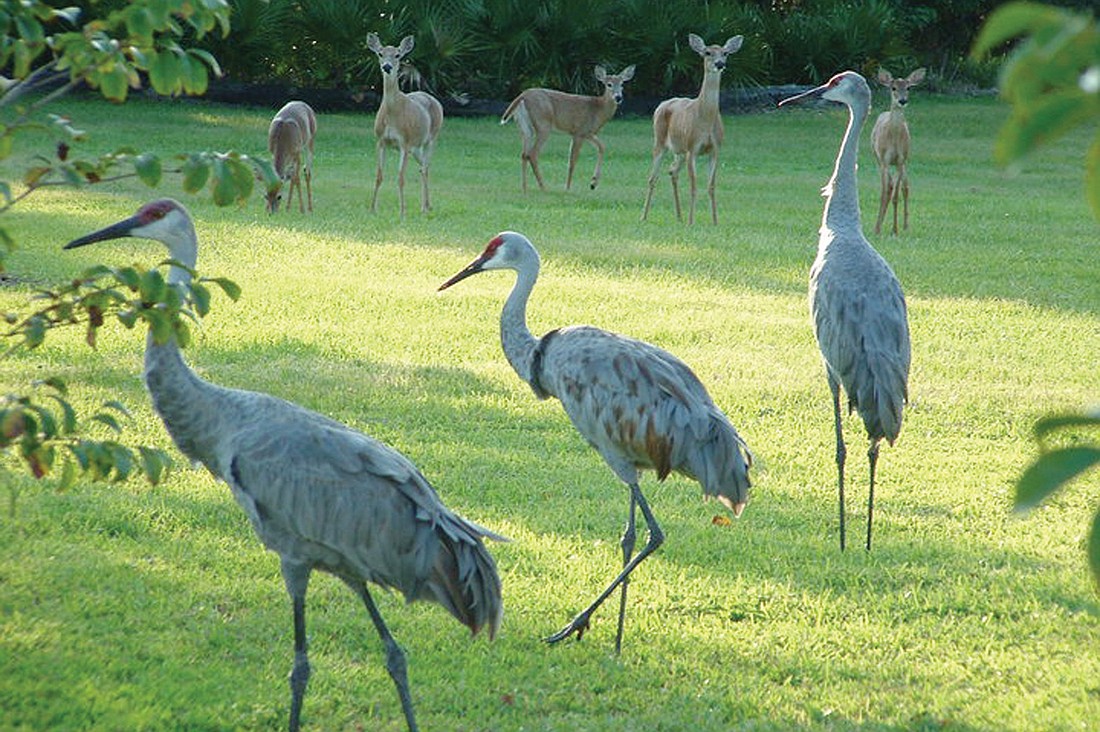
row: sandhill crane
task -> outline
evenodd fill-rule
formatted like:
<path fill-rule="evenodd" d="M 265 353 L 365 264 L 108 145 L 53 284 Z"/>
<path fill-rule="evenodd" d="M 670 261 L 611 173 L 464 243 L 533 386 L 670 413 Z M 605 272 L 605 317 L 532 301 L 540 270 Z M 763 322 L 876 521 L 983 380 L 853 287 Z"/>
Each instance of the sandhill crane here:
<path fill-rule="evenodd" d="M 344 582 L 363 600 L 385 648 L 387 669 L 396 686 L 409 730 L 417 730 L 408 684 L 405 657 L 383 621 L 367 587 L 368 582 L 401 591 L 407 601 L 427 600 L 440 604 L 475 634 L 486 625 L 491 639 L 501 623 L 501 588 L 495 564 L 481 539 L 501 537 L 448 511 L 429 482 L 405 456 L 364 434 L 307 409 L 269 395 L 218 386 L 203 380 L 186 365 L 174 337 L 159 345 L 149 333 L 146 344 L 144 378 L 155 408 L 180 451 L 227 483 L 264 545 L 280 555 L 282 573 L 293 604 L 295 659 L 290 677 L 291 699 L 289 730 L 296 731 L 310 670 L 307 654 L 305 596 L 312 569 L 327 571 Z M 123 237 L 147 238 L 165 243 L 173 261 L 193 270 L 197 257 L 197 238 L 189 213 L 176 201 L 164 199 L 145 204 L 131 217 L 70 242 L 65 249 Z M 185 268 L 171 266 L 168 283 L 188 282 L 191 275 Z"/>
<path fill-rule="evenodd" d="M 856 172 L 860 133 L 870 107 L 871 91 L 864 78 L 857 73 L 848 71 L 833 76 L 826 84 L 782 101 L 781 105 L 808 98 L 819 97 L 847 105 L 850 117 L 831 179 L 822 191 L 826 199 L 817 255 L 810 272 L 809 299 L 814 332 L 825 363 L 834 409 L 838 479 L 841 550 L 845 548 L 844 467 L 846 451 L 843 438 L 839 388 L 842 384 L 848 399 L 849 412 L 855 408 L 863 421 L 870 443 L 868 451 L 870 473 L 866 548 L 871 549 L 875 472 L 880 442 L 884 438 L 892 445 L 899 435 L 908 389 L 907 385 L 910 363 L 910 338 L 906 305 L 901 286 L 891 267 L 868 242 L 861 227 Z"/>
<path fill-rule="evenodd" d="M 472 275 L 488 270 L 511 269 L 517 273 L 517 280 L 503 308 L 500 321 L 503 351 L 512 367 L 540 399 L 558 398 L 574 426 L 630 490 L 629 516 L 621 541 L 624 569 L 598 597 L 559 632 L 545 639 L 552 644 L 575 634 L 579 640 L 589 625 L 590 616 L 620 584 L 622 588 L 615 649 L 621 651 L 628 578 L 632 571 L 663 542 L 664 536 L 639 487 L 639 469 L 653 469 L 661 481 L 673 470 L 699 481 L 706 496 L 715 497 L 739 517 L 748 499 L 751 453 L 726 416 L 719 410 L 696 375 L 677 357 L 652 345 L 589 326 L 574 326 L 553 330 L 536 339 L 526 326 L 526 305 L 540 270 L 540 257 L 528 238 L 516 232 L 502 232 L 490 241 L 481 256 L 439 287 L 441 291 Z M 634 557 L 636 506 L 642 511 L 650 535 L 644 548 Z"/>

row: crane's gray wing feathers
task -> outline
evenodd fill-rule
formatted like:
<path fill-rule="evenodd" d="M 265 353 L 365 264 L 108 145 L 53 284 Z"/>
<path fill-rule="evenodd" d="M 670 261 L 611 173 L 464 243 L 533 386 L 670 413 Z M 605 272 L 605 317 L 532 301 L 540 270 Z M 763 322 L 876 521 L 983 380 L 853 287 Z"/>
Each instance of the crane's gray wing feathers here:
<path fill-rule="evenodd" d="M 871 440 L 886 439 L 893 443 L 900 431 L 904 406 L 907 400 L 907 385 L 911 355 L 906 305 L 899 282 L 884 260 L 877 255 L 863 260 L 861 266 L 832 272 L 830 277 L 820 276 L 822 264 L 819 260 L 811 274 L 810 301 L 814 332 L 827 368 L 832 378 L 844 388 L 851 409 L 859 412 Z"/>
<path fill-rule="evenodd" d="M 562 329 L 543 355 L 545 365 L 543 382 L 559 399 L 575 427 L 596 448 L 624 482 L 634 482 L 636 468 L 653 468 L 661 480 L 674 470 L 700 481 L 706 494 L 726 497 L 738 504 L 747 498 L 749 456 L 743 442 L 692 370 L 677 357 L 650 344 L 584 325 Z"/>
<path fill-rule="evenodd" d="M 423 598 L 441 604 L 475 632 L 487 623 L 494 635 L 501 616 L 500 583 L 494 563 L 481 539 L 502 538 L 448 510 L 430 484 L 407 458 L 380 442 L 336 422 L 290 404 L 272 400 L 263 420 L 238 433 L 229 461 L 231 468 L 227 479 L 265 544 L 271 549 L 353 581 L 368 581 L 401 591 L 409 602 Z"/>

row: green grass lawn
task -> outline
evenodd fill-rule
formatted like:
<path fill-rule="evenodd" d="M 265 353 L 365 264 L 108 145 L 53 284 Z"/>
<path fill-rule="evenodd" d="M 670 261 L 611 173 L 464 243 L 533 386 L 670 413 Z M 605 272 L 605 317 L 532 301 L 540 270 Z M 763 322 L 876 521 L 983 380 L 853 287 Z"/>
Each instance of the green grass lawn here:
<path fill-rule="evenodd" d="M 504 580 L 505 620 L 496 643 L 474 640 L 440 608 L 381 594 L 380 609 L 408 654 L 413 695 L 424 730 L 1094 730 L 1100 719 L 1100 604 L 1086 567 L 1083 538 L 1100 494 L 1095 473 L 1026 517 L 1011 514 L 1012 482 L 1036 452 L 1030 425 L 1045 412 L 1086 408 L 1100 400 L 1100 229 L 1085 207 L 1082 183 L 1088 129 L 1054 145 L 1012 172 L 991 165 L 992 138 L 1008 110 L 993 99 L 914 95 L 908 113 L 914 139 L 910 231 L 870 239 L 896 270 L 908 297 L 913 346 L 910 403 L 900 441 L 881 452 L 874 552 L 837 550 L 833 429 L 829 394 L 807 315 L 806 280 L 815 252 L 825 183 L 845 124 L 842 111 L 797 110 L 728 117 L 718 185 L 720 224 L 709 225 L 703 196 L 694 228 L 676 223 L 668 183 L 662 175 L 648 223 L 639 222 L 652 139 L 648 119 L 614 119 L 601 135 L 609 150 L 600 188 L 586 189 L 595 156 L 585 148 L 572 192 L 563 191 L 568 141 L 557 135 L 541 154 L 548 192 L 519 193 L 519 133 L 490 119 L 445 121 L 432 171 L 433 214 L 418 214 L 418 178 L 410 167 L 407 221 L 398 222 L 394 154 L 375 215 L 368 211 L 375 164 L 372 115 L 320 114 L 313 215 L 266 215 L 259 195 L 242 208 L 219 209 L 168 180 L 155 192 L 134 181 L 34 194 L 2 221 L 21 243 L 8 268 L 21 284 L 0 290 L 3 307 L 20 306 L 34 285 L 67 279 L 91 263 L 152 265 L 165 256 L 159 245 L 128 239 L 63 254 L 64 242 L 131 214 L 140 203 L 163 194 L 183 199 L 197 220 L 201 273 L 231 277 L 244 288 L 237 304 L 219 296 L 186 356 L 197 372 L 218 383 L 274 393 L 351 424 L 399 449 L 417 463 L 453 509 L 513 539 L 491 547 Z M 285 725 L 292 651 L 291 611 L 274 555 L 265 551 L 227 490 L 202 470 L 180 469 L 163 486 L 80 484 L 65 493 L 8 475 L 20 492 L 14 517 L 0 515 L 0 728 L 18 730 L 270 730 Z M 612 655 L 616 602 L 605 605 L 581 643 L 542 644 L 615 575 L 628 494 L 553 402 L 539 402 L 510 369 L 500 349 L 497 319 L 513 275 L 491 272 L 438 295 L 435 289 L 504 228 L 525 232 L 540 249 L 544 268 L 528 312 L 532 331 L 585 322 L 659 344 L 690 364 L 757 455 L 751 505 L 731 526 L 712 520 L 725 511 L 684 478 L 642 484 L 668 540 L 633 576 L 623 654 Z M 306 730 L 401 730 L 404 724 L 373 627 L 357 599 L 333 578 L 315 574 L 307 604 L 313 673 L 302 719 Z M 59 104 L 104 152 L 131 141 L 165 156 L 184 150 L 229 149 L 264 155 L 271 111 L 190 103 L 67 101 Z M 67 379 L 78 407 L 118 397 L 134 411 L 127 440 L 170 446 L 140 381 L 143 336 L 113 325 L 91 352 L 77 332 L 52 334 L 42 350 L 0 361 L 0 384 L 11 389 L 50 373 Z M 848 419 L 851 545 L 860 546 L 868 479 L 861 423 Z M 877 212 L 878 178 L 865 129 L 860 183 L 866 230 Z"/>

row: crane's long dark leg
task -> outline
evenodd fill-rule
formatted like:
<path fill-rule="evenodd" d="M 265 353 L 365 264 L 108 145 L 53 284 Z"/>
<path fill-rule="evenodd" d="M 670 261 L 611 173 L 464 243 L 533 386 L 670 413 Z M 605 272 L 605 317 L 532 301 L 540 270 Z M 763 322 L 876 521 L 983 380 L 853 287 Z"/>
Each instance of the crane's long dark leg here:
<path fill-rule="evenodd" d="M 298 732 L 300 724 L 300 715 L 310 672 L 307 650 L 307 642 L 305 618 L 305 597 L 311 569 L 307 566 L 285 560 L 280 564 L 285 583 L 292 600 L 294 620 L 294 634 L 295 654 L 294 663 L 289 679 L 292 696 L 288 727 L 291 732 Z"/>
<path fill-rule="evenodd" d="M 406 720 L 409 732 L 418 732 L 407 676 L 407 663 L 403 652 L 388 629 L 365 584 L 361 582 L 345 579 L 346 583 L 358 594 L 363 601 L 382 641 L 386 652 L 386 668 L 396 686 Z"/>
<path fill-rule="evenodd" d="M 866 549 L 870 552 L 872 543 L 872 530 L 873 514 L 875 473 L 879 449 L 879 444 L 878 440 L 872 440 L 868 453 L 870 473 L 870 483 L 868 508 Z"/>
<path fill-rule="evenodd" d="M 635 514 L 636 502 L 633 491 L 631 491 L 627 526 L 621 539 L 621 545 L 623 553 L 623 568 L 627 566 L 632 556 L 636 540 Z M 625 577 L 621 584 L 620 606 L 615 646 L 616 655 L 621 653 L 621 645 L 624 628 L 627 597 L 627 591 L 629 583 L 629 577 Z"/>
<path fill-rule="evenodd" d="M 646 501 L 637 483 L 630 485 L 633 499 L 641 510 L 647 524 L 648 540 L 642 550 L 629 561 L 622 571 L 598 597 L 584 610 L 574 617 L 572 621 L 560 631 L 545 639 L 549 643 L 556 643 L 574 634 L 580 639 L 589 626 L 589 617 L 628 577 L 639 564 L 663 543 L 664 535 Z"/>
<path fill-rule="evenodd" d="M 829 383 L 833 400 L 836 441 L 836 461 L 838 473 L 839 519 L 840 550 L 845 550 L 846 544 L 845 503 L 844 482 L 844 469 L 846 453 L 842 430 L 842 418 L 840 406 L 840 391 L 838 382 L 830 374 Z"/>

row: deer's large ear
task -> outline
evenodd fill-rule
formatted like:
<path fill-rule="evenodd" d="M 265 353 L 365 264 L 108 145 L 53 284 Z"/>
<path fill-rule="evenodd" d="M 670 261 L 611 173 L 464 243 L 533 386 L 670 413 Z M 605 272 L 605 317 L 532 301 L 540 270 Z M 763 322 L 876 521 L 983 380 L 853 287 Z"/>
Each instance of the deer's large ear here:
<path fill-rule="evenodd" d="M 688 37 L 690 47 L 696 52 L 702 56 L 706 50 L 706 45 L 702 38 L 694 33 L 690 33 Z"/>
<path fill-rule="evenodd" d="M 728 39 L 723 47 L 726 54 L 731 54 L 736 52 L 741 48 L 744 39 L 742 35 L 738 35 Z"/>
<path fill-rule="evenodd" d="M 402 56 L 406 55 L 413 50 L 415 43 L 415 38 L 411 34 L 403 38 L 399 46 L 398 51 Z"/>
<path fill-rule="evenodd" d="M 892 74 L 884 68 L 880 68 L 877 75 L 877 80 L 882 84 L 886 86 L 890 86 L 893 80 Z"/>
<path fill-rule="evenodd" d="M 366 40 L 368 49 L 376 53 L 380 53 L 382 46 L 378 35 L 373 32 L 369 32 Z"/>
<path fill-rule="evenodd" d="M 606 79 L 607 75 L 606 69 L 601 65 L 596 65 L 594 71 L 594 75 L 597 80 L 603 83 Z"/>
<path fill-rule="evenodd" d="M 630 65 L 621 72 L 620 75 L 621 80 L 625 83 L 633 78 L 635 73 L 635 65 Z"/>
<path fill-rule="evenodd" d="M 926 69 L 922 67 L 917 69 L 910 74 L 907 80 L 910 85 L 916 85 L 925 79 Z"/>

